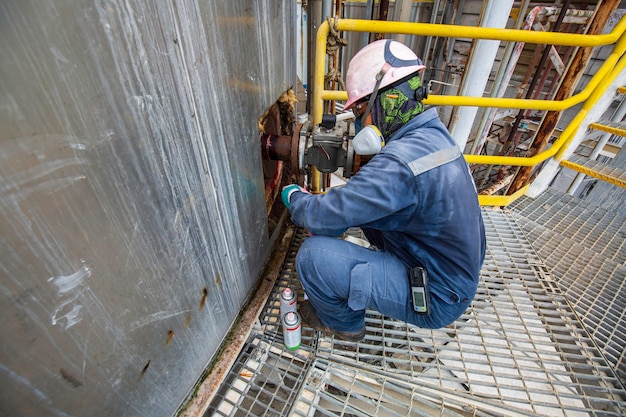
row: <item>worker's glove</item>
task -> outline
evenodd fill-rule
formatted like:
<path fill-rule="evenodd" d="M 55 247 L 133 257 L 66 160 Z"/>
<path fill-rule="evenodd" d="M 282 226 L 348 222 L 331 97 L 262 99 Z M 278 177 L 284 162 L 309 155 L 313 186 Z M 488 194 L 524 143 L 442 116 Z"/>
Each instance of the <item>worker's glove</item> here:
<path fill-rule="evenodd" d="M 298 192 L 305 192 L 309 193 L 302 187 L 296 184 L 292 184 L 284 187 L 283 188 L 281 194 L 281 196 L 282 200 L 284 204 L 288 209 L 290 206 L 290 199 L 293 193 Z"/>

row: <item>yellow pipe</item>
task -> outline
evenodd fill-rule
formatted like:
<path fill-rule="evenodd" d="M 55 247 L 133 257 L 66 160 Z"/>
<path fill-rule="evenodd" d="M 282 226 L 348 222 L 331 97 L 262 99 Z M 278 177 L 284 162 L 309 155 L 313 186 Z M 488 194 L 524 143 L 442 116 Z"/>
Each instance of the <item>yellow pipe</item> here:
<path fill-rule="evenodd" d="M 625 129 L 621 127 L 616 127 L 602 124 L 594 122 L 589 124 L 589 128 L 601 131 L 615 135 L 619 136 L 626 137 L 626 129 Z"/>
<path fill-rule="evenodd" d="M 324 86 L 324 79 L 326 55 L 326 44 L 329 31 L 329 26 L 328 21 L 324 21 L 317 30 L 316 45 L 313 88 L 314 87 L 312 116 L 313 126 L 316 126 L 320 124 L 322 120 L 323 106 L 322 91 Z"/>
<path fill-rule="evenodd" d="M 321 96 L 322 100 L 348 101 L 348 95 L 347 91 L 335 90 L 322 90 L 321 92 Z"/>
<path fill-rule="evenodd" d="M 311 171 L 311 193 L 316 194 L 321 192 L 322 188 L 321 180 L 322 178 L 322 173 L 314 166 Z"/>
<path fill-rule="evenodd" d="M 469 106 L 499 108 L 533 109 L 538 110 L 549 110 L 560 111 L 571 107 L 582 102 L 588 98 L 597 83 L 599 83 L 599 78 L 593 77 L 587 87 L 577 94 L 561 101 L 530 99 L 496 98 L 488 97 L 466 96 L 432 95 L 423 101 L 427 105 L 446 106 Z M 320 92 L 322 101 L 326 100 L 347 101 L 348 95 L 346 91 L 326 90 Z"/>
<path fill-rule="evenodd" d="M 601 172 L 584 166 L 568 160 L 564 160 L 560 162 L 560 166 L 566 167 L 575 171 L 597 178 L 601 180 L 620 187 L 626 188 L 626 180 L 619 177 L 605 174 Z"/>
<path fill-rule="evenodd" d="M 602 35 L 587 35 L 552 32 L 539 32 L 516 29 L 499 29 L 425 23 L 414 23 L 372 20 L 336 19 L 334 23 L 339 31 L 386 33 L 402 33 L 416 35 L 471 38 L 570 46 L 595 46 L 606 45 L 616 42 L 626 30 L 626 16 L 624 16 L 610 33 Z M 324 68 L 326 57 L 326 42 L 330 29 L 327 20 L 319 26 L 316 41 L 313 104 L 313 123 L 316 125 L 322 122 L 322 112 L 323 94 L 336 95 L 326 99 L 347 100 L 347 95 L 339 95 L 339 92 L 330 92 L 324 89 Z M 493 107 L 520 108 L 520 99 L 499 99 L 483 97 L 462 97 L 439 96 L 430 98 L 424 103 L 434 105 L 464 105 Z M 525 102 L 539 110 L 562 110 L 580 102 L 582 96 L 580 92 L 577 96 L 568 98 L 563 105 L 548 104 L 548 100 L 530 100 Z"/>
<path fill-rule="evenodd" d="M 563 158 L 563 155 L 567 150 L 579 127 L 588 113 L 601 97 L 615 79 L 626 67 L 626 56 L 621 57 L 621 58 L 608 76 L 603 78 L 597 89 L 593 92 L 591 96 L 583 105 L 580 111 L 564 131 L 554 145 L 557 149 L 555 153 L 555 159 L 560 162 Z M 562 137 L 563 137 L 562 143 L 559 143 Z M 567 136 L 565 135 L 567 131 Z"/>
<path fill-rule="evenodd" d="M 576 131 L 577 131 L 592 107 L 596 104 L 599 99 L 616 77 L 626 66 L 626 57 L 623 57 L 618 63 L 609 76 L 603 78 L 598 88 L 593 92 L 573 119 L 550 148 L 531 157 L 511 157 L 497 156 L 475 155 L 465 155 L 465 158 L 468 163 L 492 165 L 534 166 L 554 156 L 558 162 L 562 159 L 564 153 L 573 139 Z"/>
<path fill-rule="evenodd" d="M 530 157 L 509 157 L 477 155 L 464 155 L 468 163 L 502 165 L 529 166 L 536 165 L 555 155 L 557 160 L 561 160 L 564 153 L 573 139 L 575 133 L 586 116 L 614 80 L 626 67 L 626 57 L 622 57 L 606 76 L 602 71 L 598 87 L 594 89 L 583 105 L 581 109 L 549 149 Z M 626 45 L 626 36 L 619 41 Z M 594 77 L 599 75 L 600 69 Z M 601 70 L 605 69 L 603 64 Z"/>

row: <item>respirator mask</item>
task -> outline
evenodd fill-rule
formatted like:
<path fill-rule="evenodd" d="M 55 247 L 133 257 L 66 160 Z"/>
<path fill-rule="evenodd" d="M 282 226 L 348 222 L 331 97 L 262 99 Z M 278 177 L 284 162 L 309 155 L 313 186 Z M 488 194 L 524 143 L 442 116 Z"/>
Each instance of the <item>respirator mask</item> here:
<path fill-rule="evenodd" d="M 373 125 L 362 126 L 364 118 L 365 120 L 369 113 L 369 102 L 363 102 L 355 106 L 353 110 L 355 117 L 355 135 L 352 141 L 352 145 L 355 152 L 360 155 L 373 155 L 379 153 L 385 143 L 384 139 L 379 129 Z M 367 109 L 362 112 L 363 107 L 367 107 Z"/>
<path fill-rule="evenodd" d="M 384 139 L 379 129 L 373 125 L 368 125 L 358 131 L 352 141 L 352 145 L 355 152 L 360 155 L 373 155 L 378 153 L 385 144 Z"/>

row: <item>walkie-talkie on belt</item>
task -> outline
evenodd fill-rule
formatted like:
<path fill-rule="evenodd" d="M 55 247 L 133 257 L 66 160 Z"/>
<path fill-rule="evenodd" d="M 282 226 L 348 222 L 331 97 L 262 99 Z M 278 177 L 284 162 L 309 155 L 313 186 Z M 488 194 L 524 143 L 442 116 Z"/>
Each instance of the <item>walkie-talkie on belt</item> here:
<path fill-rule="evenodd" d="M 427 271 L 421 267 L 415 267 L 410 269 L 409 274 L 409 278 L 411 290 L 411 296 L 414 312 L 421 314 L 429 314 L 429 296 L 427 284 Z"/>

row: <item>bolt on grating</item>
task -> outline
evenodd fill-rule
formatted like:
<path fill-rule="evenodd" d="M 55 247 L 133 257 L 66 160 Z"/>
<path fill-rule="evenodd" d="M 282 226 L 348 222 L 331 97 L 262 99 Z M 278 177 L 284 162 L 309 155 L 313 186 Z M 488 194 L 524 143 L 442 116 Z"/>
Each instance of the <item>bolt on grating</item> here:
<path fill-rule="evenodd" d="M 626 411 L 626 393 L 614 371 L 581 323 L 577 314 L 560 292 L 558 285 L 512 221 L 501 211 L 482 211 L 488 233 L 488 253 L 484 264 L 478 293 L 471 308 L 451 326 L 437 330 L 420 329 L 370 311 L 366 315 L 366 338 L 360 343 L 350 343 L 319 335 L 305 327 L 303 335 L 303 347 L 293 353 L 283 347 L 279 315 L 279 294 L 288 285 L 303 296 L 295 268 L 295 255 L 305 236 L 301 231 L 296 234 L 281 273 L 261 315 L 257 333 L 252 335 L 241 356 L 213 401 L 208 415 L 231 416 L 271 416 L 286 415 L 309 416 L 414 416 L 491 416 L 495 415 L 596 416 L 622 416 Z"/>

